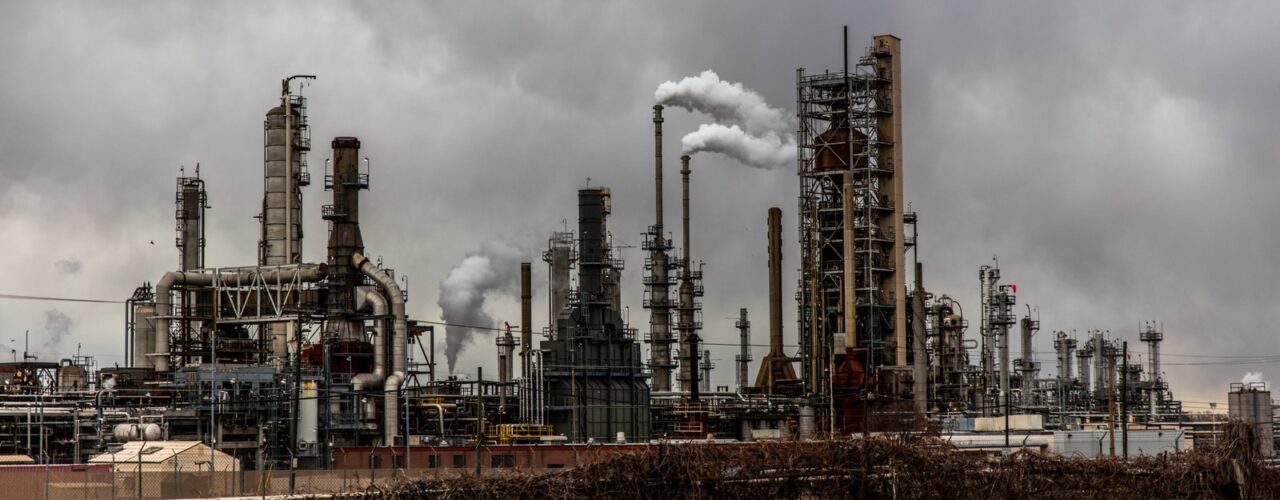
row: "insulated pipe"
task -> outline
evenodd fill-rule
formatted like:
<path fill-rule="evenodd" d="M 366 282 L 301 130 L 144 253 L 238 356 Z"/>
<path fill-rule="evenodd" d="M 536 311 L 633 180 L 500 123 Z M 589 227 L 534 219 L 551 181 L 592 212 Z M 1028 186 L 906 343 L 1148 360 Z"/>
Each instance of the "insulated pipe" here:
<path fill-rule="evenodd" d="M 374 349 L 375 367 L 372 373 L 360 373 L 351 378 L 354 391 L 360 391 L 377 388 L 384 381 L 385 375 L 386 344 L 385 317 L 388 312 L 388 304 L 386 299 L 376 290 L 366 287 L 360 287 L 355 290 L 355 304 L 357 311 L 371 310 L 375 318 Z"/>
<path fill-rule="evenodd" d="M 172 271 L 165 274 L 155 285 L 156 316 L 155 320 L 154 365 L 156 371 L 164 372 L 169 370 L 169 327 L 171 312 L 171 287 L 175 285 L 213 285 L 215 276 L 221 282 L 252 282 L 255 274 L 259 275 L 264 282 L 292 281 L 296 278 L 304 282 L 317 282 L 324 278 L 326 273 L 323 264 L 304 264 L 268 270 L 223 272 L 216 275 L 211 273 Z"/>
<path fill-rule="evenodd" d="M 392 373 L 386 377 L 384 384 L 384 443 L 392 445 L 398 433 L 398 393 L 399 387 L 405 376 L 405 368 L 407 356 L 407 323 L 403 292 L 393 279 L 358 252 L 352 254 L 352 264 L 377 284 L 390 302 L 390 311 L 393 318 L 392 331 Z"/>

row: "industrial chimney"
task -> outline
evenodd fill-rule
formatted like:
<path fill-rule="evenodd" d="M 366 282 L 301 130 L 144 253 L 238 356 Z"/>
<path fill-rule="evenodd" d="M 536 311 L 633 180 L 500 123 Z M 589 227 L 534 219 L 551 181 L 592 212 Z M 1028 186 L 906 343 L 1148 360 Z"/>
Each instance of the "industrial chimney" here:
<path fill-rule="evenodd" d="M 785 355 L 783 347 L 782 286 L 781 210 L 777 207 L 773 207 L 768 210 L 767 228 L 768 256 L 769 324 L 770 351 L 761 362 L 755 385 L 767 393 L 774 393 L 780 381 L 792 381 L 796 379 L 792 360 Z"/>

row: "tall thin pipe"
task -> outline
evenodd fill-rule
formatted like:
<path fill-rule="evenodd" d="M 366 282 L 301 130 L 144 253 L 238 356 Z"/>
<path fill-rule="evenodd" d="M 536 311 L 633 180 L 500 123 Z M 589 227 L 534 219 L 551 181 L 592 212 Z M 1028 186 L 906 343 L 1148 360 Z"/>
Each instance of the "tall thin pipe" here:
<path fill-rule="evenodd" d="M 659 237 L 662 233 L 663 221 L 663 169 L 662 126 L 664 119 L 662 115 L 663 105 L 655 105 L 653 108 L 654 114 L 653 119 L 655 135 L 655 224 Z"/>
<path fill-rule="evenodd" d="M 767 227 L 768 247 L 769 253 L 768 258 L 769 318 L 770 354 L 783 356 L 783 345 L 782 274 L 781 209 L 777 207 L 771 207 L 768 211 Z"/>
<path fill-rule="evenodd" d="M 690 237 L 689 179 L 691 172 L 689 166 L 690 156 L 684 154 L 681 158 L 682 194 L 682 264 L 682 280 L 680 288 L 680 300 L 681 331 L 684 336 L 682 346 L 682 358 L 681 373 L 688 382 L 690 400 L 695 402 L 699 400 L 697 332 L 694 324 L 695 320 L 694 287 L 693 280 Z"/>
<path fill-rule="evenodd" d="M 520 340 L 521 374 L 526 378 L 529 374 L 529 364 L 528 353 L 531 348 L 532 340 L 532 294 L 531 271 L 531 263 L 523 262 L 520 269 L 521 289 L 521 335 Z"/>

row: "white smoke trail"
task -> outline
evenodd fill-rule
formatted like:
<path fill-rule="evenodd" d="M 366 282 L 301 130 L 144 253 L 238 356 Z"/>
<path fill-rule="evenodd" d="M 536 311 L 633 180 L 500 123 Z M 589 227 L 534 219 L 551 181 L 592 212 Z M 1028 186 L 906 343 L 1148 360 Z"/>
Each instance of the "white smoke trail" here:
<path fill-rule="evenodd" d="M 722 153 L 752 167 L 767 169 L 784 166 L 796 160 L 796 145 L 794 136 L 781 137 L 774 131 L 758 137 L 748 134 L 736 125 L 727 126 L 717 123 L 700 125 L 697 131 L 685 135 L 682 139 L 683 150 L 686 155 L 706 151 Z"/>
<path fill-rule="evenodd" d="M 716 122 L 702 125 L 697 130 L 682 137 L 683 153 L 690 154 L 705 151 L 721 153 L 753 167 L 767 169 L 785 166 L 796 159 L 796 140 L 792 132 L 795 124 L 784 110 L 769 106 L 762 96 L 739 83 L 722 81 L 714 71 L 707 70 L 697 76 L 686 77 L 679 82 L 668 81 L 661 84 L 655 92 L 656 102 L 710 115 Z"/>
<path fill-rule="evenodd" d="M 484 327 L 494 327 L 494 320 L 482 309 L 487 297 L 493 293 L 516 293 L 519 265 L 525 254 L 519 249 L 499 242 L 488 242 L 483 245 L 479 252 L 470 254 L 454 267 L 440 283 L 438 304 L 442 311 L 443 321 L 452 325 L 446 326 L 446 344 L 445 351 L 449 373 L 453 373 L 457 357 L 466 346 L 473 342 L 473 329 L 461 325 Z"/>
<path fill-rule="evenodd" d="M 773 132 L 784 134 L 794 129 L 787 113 L 780 109 L 769 106 L 762 96 L 739 83 L 722 81 L 714 71 L 706 70 L 697 76 L 685 77 L 679 82 L 668 81 L 660 84 L 655 93 L 655 100 L 660 104 L 673 106 L 710 115 L 718 121 L 739 124 L 749 133 L 758 135 Z"/>

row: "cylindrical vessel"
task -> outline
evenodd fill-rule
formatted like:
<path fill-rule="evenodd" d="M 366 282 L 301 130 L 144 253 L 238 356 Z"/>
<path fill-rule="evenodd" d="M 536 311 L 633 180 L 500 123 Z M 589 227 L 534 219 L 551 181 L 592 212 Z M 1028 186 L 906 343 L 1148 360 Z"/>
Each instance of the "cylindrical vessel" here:
<path fill-rule="evenodd" d="M 311 446 L 318 442 L 318 409 L 319 403 L 318 399 L 317 384 L 314 380 L 303 381 L 298 408 L 298 425 L 297 436 L 298 444 L 304 446 Z"/>

